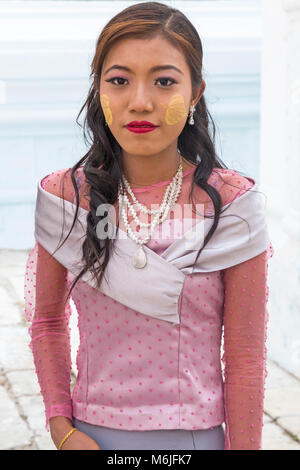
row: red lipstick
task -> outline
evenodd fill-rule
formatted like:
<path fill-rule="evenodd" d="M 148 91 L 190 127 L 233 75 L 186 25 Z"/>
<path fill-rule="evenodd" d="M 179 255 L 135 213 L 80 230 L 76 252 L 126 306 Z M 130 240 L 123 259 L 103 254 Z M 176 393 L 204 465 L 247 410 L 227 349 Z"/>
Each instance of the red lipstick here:
<path fill-rule="evenodd" d="M 150 132 L 154 130 L 158 127 L 160 127 L 148 121 L 132 121 L 125 126 L 129 131 L 136 133 L 141 133 Z"/>

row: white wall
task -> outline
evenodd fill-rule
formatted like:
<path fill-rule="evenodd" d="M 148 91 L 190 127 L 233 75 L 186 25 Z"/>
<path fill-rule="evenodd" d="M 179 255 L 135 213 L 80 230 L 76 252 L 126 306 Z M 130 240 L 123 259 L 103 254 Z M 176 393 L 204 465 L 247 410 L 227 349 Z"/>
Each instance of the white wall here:
<path fill-rule="evenodd" d="M 300 0 L 263 0 L 263 28 L 261 102 L 261 154 L 260 177 L 268 197 L 268 220 L 275 253 L 270 263 L 270 323 L 268 344 L 270 357 L 283 367 L 300 378 L 300 217 L 300 195 L 299 186 L 300 164 Z"/>

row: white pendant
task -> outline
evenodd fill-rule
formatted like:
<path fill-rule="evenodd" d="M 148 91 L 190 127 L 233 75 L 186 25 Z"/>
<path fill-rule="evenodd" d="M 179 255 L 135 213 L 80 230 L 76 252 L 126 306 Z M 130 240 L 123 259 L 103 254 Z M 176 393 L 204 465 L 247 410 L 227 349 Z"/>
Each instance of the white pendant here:
<path fill-rule="evenodd" d="M 146 259 L 146 255 L 144 251 L 142 246 L 140 246 L 135 254 L 133 258 L 133 266 L 137 268 L 142 268 L 146 265 L 147 261 Z"/>

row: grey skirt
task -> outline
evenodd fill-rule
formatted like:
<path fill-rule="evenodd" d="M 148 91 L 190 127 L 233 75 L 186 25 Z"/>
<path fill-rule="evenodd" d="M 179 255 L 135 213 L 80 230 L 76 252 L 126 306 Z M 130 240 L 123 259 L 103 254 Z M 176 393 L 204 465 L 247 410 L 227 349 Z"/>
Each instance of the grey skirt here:
<path fill-rule="evenodd" d="M 95 440 L 102 450 L 168 450 L 172 449 L 183 450 L 224 450 L 225 436 L 224 430 L 222 425 L 218 425 L 212 429 L 200 430 L 162 430 L 136 431 L 120 430 L 91 424 L 79 420 L 73 417 L 73 425 L 80 431 L 85 433 Z"/>

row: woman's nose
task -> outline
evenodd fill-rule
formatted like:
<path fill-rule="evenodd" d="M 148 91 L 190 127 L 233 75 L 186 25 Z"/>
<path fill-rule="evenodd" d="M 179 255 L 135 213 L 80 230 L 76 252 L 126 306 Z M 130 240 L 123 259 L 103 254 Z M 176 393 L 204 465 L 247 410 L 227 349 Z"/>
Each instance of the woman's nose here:
<path fill-rule="evenodd" d="M 150 90 L 147 90 L 145 86 L 138 86 L 132 92 L 129 99 L 129 106 L 128 106 L 130 110 L 134 110 L 140 112 L 144 110 L 146 110 L 151 111 L 153 107 L 153 104 L 151 95 L 149 91 Z"/>

